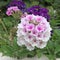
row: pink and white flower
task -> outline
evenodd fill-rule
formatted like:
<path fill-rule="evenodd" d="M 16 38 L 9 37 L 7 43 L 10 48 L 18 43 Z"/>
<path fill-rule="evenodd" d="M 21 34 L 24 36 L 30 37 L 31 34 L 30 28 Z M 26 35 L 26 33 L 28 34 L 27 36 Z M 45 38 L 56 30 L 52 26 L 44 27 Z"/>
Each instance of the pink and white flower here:
<path fill-rule="evenodd" d="M 28 31 L 32 31 L 34 28 L 34 24 L 27 24 L 26 29 Z"/>
<path fill-rule="evenodd" d="M 25 17 L 21 18 L 21 23 L 18 24 L 17 29 L 18 27 L 17 34 L 17 44 L 20 46 L 25 45 L 26 46 L 29 51 L 30 49 L 30 51 L 35 49 L 35 47 L 42 49 L 42 48 L 46 47 L 47 43 L 51 37 L 51 32 L 52 28 L 51 28 L 49 23 L 46 18 L 45 18 L 41 16 L 36 16 L 32 14 L 33 15 L 26 15 Z"/>
<path fill-rule="evenodd" d="M 16 6 L 11 6 L 13 7 L 9 7 L 6 12 L 7 15 L 9 16 L 13 14 L 13 12 L 19 11 L 19 8 Z"/>
<path fill-rule="evenodd" d="M 40 32 L 44 31 L 45 27 L 44 29 L 44 25 L 37 25 L 36 27 L 36 31 L 39 32 Z"/>

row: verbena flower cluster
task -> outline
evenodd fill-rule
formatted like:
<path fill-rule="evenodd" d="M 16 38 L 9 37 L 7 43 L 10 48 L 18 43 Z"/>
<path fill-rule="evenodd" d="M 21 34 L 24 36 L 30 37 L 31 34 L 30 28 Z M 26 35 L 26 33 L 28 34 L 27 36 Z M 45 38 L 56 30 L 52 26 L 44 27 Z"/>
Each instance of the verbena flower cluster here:
<path fill-rule="evenodd" d="M 7 15 L 9 16 L 13 14 L 15 12 L 19 11 L 19 8 L 16 6 L 11 6 L 13 7 L 9 7 L 6 12 Z"/>
<path fill-rule="evenodd" d="M 23 12 L 25 12 L 26 8 L 26 7 L 25 3 L 21 0 L 13 0 L 9 3 L 8 7 L 15 6 L 16 6 Z"/>
<path fill-rule="evenodd" d="M 41 6 L 35 5 L 37 6 L 33 6 L 27 9 L 28 14 L 32 14 L 41 16 L 45 17 L 48 21 L 50 20 L 50 16 L 48 12 L 49 12 L 49 10 L 45 8 L 39 7 Z"/>
<path fill-rule="evenodd" d="M 42 49 L 42 48 L 46 47 L 47 43 L 49 40 L 51 36 L 51 30 L 52 30 L 49 23 L 46 18 L 42 16 L 36 15 L 30 14 L 32 15 L 27 14 L 29 15 L 26 15 L 26 17 L 21 18 L 21 23 L 18 24 L 17 29 L 18 27 L 17 34 L 17 44 L 20 46 L 25 45 L 26 46 L 29 51 L 30 49 L 30 51 L 35 49 L 35 47 Z"/>

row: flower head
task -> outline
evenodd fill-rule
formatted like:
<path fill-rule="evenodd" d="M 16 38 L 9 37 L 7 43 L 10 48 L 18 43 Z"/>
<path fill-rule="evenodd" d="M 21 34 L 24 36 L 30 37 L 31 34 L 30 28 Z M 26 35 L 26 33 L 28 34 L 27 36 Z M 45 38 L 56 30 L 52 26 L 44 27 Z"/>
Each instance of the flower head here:
<path fill-rule="evenodd" d="M 12 0 L 8 6 L 9 7 L 16 6 L 23 12 L 25 12 L 26 8 L 26 7 L 25 3 L 21 0 Z"/>
<path fill-rule="evenodd" d="M 33 6 L 27 9 L 28 14 L 32 14 L 42 16 L 46 18 L 48 19 L 46 20 L 50 20 L 50 17 L 48 13 L 50 11 L 48 9 L 44 8 L 41 7 L 36 5 L 37 6 Z"/>
<path fill-rule="evenodd" d="M 21 18 L 21 23 L 18 24 L 17 37 L 17 43 L 19 46 L 24 45 L 28 48 L 27 49 L 31 50 L 30 51 L 35 49 L 35 47 L 39 48 L 43 49 L 42 48 L 46 47 L 47 43 L 49 40 L 51 36 L 51 30 L 52 30 L 49 23 L 46 19 L 46 18 L 42 16 L 38 16 L 37 14 L 37 16 L 32 14 L 33 15 L 26 15 L 25 17 Z"/>
<path fill-rule="evenodd" d="M 16 6 L 11 6 L 13 7 L 9 7 L 6 12 L 7 15 L 9 16 L 13 14 L 13 12 L 19 11 L 19 8 Z"/>

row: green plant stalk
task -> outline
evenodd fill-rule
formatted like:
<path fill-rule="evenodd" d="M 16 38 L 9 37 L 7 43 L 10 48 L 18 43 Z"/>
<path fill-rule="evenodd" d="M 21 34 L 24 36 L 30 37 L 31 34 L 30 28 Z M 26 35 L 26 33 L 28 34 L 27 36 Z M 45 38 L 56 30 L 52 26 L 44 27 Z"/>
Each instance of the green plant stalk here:
<path fill-rule="evenodd" d="M 0 36 L 0 39 L 5 40 L 6 40 L 6 39 Z"/>
<path fill-rule="evenodd" d="M 1 19 L 0 18 L 0 23 L 1 23 L 3 27 L 6 32 L 7 33 L 8 33 L 7 29 L 5 25 Z"/>

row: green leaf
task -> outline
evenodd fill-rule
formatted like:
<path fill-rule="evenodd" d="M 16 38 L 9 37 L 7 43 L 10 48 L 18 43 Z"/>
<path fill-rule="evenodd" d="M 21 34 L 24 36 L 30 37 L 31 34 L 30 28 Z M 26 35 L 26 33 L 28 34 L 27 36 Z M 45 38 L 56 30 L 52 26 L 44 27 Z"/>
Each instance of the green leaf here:
<path fill-rule="evenodd" d="M 54 32 L 53 36 L 52 37 L 53 41 L 54 40 L 53 44 L 54 43 L 55 50 L 55 54 L 58 54 L 56 53 L 60 52 L 60 29 L 55 29 Z"/>
<path fill-rule="evenodd" d="M 56 20 L 53 19 L 51 20 L 50 21 L 51 26 L 53 29 L 59 27 L 58 25 L 60 24 L 60 20 Z"/>
<path fill-rule="evenodd" d="M 36 55 L 38 56 L 39 59 L 42 55 L 42 53 L 40 49 L 37 49 L 36 51 Z"/>
<path fill-rule="evenodd" d="M 26 56 L 30 57 L 34 57 L 35 55 L 35 51 L 34 50 L 32 51 L 28 51 L 28 55 Z"/>
<path fill-rule="evenodd" d="M 13 50 L 11 46 L 7 45 L 2 45 L 1 47 L 3 54 L 3 55 L 12 56 L 13 56 Z"/>
<path fill-rule="evenodd" d="M 1 1 L 0 3 L 0 7 L 4 6 L 8 4 L 7 2 Z M 4 4 L 3 5 L 3 3 L 4 3 Z"/>
<path fill-rule="evenodd" d="M 46 55 L 49 59 L 50 60 L 56 60 L 56 56 L 52 55 Z"/>
<path fill-rule="evenodd" d="M 51 3 L 55 0 L 45 0 L 46 2 Z"/>

